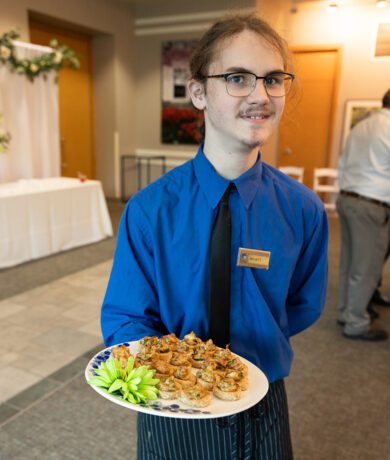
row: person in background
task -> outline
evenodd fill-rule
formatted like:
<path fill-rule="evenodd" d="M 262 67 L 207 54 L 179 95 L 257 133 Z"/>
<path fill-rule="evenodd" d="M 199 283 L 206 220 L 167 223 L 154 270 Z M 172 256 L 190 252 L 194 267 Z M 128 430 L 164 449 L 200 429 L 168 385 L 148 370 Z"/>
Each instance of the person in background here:
<path fill-rule="evenodd" d="M 192 331 L 203 340 L 211 338 L 220 346 L 230 345 L 232 351 L 244 357 L 263 370 L 270 383 L 268 394 L 254 407 L 236 414 L 220 418 L 197 420 L 161 417 L 145 414 L 138 415 L 138 458 L 171 460 L 262 459 L 291 460 L 293 456 L 284 379 L 289 375 L 293 354 L 289 338 L 309 327 L 320 317 L 325 302 L 327 279 L 327 219 L 322 203 L 310 190 L 262 161 L 260 149 L 278 126 L 294 76 L 290 71 L 290 58 L 285 41 L 265 22 L 255 16 L 239 16 L 222 19 L 214 24 L 200 40 L 191 60 L 191 77 L 188 88 L 194 106 L 204 113 L 205 137 L 194 159 L 171 171 L 133 196 L 127 205 L 121 220 L 113 266 L 102 308 L 101 323 L 105 344 L 109 345 L 172 333 L 181 338 Z M 222 258 L 218 246 L 225 247 Z"/>
<path fill-rule="evenodd" d="M 390 307 L 390 302 L 389 298 L 381 293 L 380 289 L 381 283 L 380 283 L 375 291 L 372 297 L 371 302 L 374 304 L 385 307 Z M 386 260 L 386 262 L 388 258 L 387 256 Z"/>
<path fill-rule="evenodd" d="M 339 163 L 339 182 L 341 190 L 337 202 L 337 209 L 340 219 L 341 231 L 340 281 L 339 292 L 338 323 L 344 327 L 343 334 L 345 338 L 372 341 L 387 340 L 387 332 L 371 325 L 370 309 L 373 312 L 370 302 L 379 282 L 387 250 L 389 246 L 390 224 L 390 89 L 383 96 L 382 109 L 360 122 L 351 130 Z"/>
<path fill-rule="evenodd" d="M 375 290 L 370 303 L 373 304 L 384 307 L 390 307 L 390 302 L 389 298 L 382 294 L 380 290 L 380 288 L 382 284 L 382 281 L 383 275 L 380 280 L 376 289 Z M 386 263 L 389 258 L 390 254 L 390 236 L 389 239 L 389 244 L 386 255 L 385 256 L 384 264 Z"/>

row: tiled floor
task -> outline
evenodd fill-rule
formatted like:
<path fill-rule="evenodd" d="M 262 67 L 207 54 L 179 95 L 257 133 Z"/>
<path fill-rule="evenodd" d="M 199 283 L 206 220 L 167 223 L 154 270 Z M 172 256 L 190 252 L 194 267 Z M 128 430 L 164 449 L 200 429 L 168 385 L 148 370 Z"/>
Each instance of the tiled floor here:
<path fill-rule="evenodd" d="M 101 302 L 103 298 L 112 261 L 107 261 L 23 293 L 0 301 L 0 318 L 2 332 L 0 336 L 0 365 L 2 369 L 0 376 L 0 404 L 71 362 L 102 342 L 99 320 Z"/>

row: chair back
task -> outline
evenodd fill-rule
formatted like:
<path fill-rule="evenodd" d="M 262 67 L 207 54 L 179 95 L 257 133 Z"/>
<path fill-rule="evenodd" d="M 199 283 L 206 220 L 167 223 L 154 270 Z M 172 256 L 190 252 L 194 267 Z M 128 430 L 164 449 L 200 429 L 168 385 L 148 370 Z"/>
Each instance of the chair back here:
<path fill-rule="evenodd" d="M 282 166 L 277 169 L 285 174 L 297 180 L 298 182 L 303 183 L 304 172 L 304 168 L 303 167 L 291 166 Z"/>
<path fill-rule="evenodd" d="M 338 175 L 338 170 L 334 168 L 315 168 L 313 178 L 313 190 L 320 196 L 324 203 L 325 209 L 331 211 L 335 211 L 336 209 L 335 201 L 339 192 Z"/>

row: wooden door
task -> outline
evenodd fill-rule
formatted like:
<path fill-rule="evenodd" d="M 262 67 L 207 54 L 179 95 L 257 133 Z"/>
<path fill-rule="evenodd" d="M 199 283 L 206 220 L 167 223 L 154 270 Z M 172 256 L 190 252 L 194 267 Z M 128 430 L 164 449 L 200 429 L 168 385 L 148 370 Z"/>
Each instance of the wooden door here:
<path fill-rule="evenodd" d="M 278 166 L 299 166 L 305 168 L 304 183 L 311 188 L 313 184 L 313 169 L 317 167 L 327 167 L 328 163 L 332 132 L 332 120 L 335 104 L 336 88 L 338 77 L 338 49 L 320 49 L 318 50 L 296 50 L 293 54 L 297 79 L 296 91 L 292 90 L 287 99 L 286 108 L 280 127 L 280 133 Z"/>
<path fill-rule="evenodd" d="M 59 115 L 60 119 L 61 171 L 62 176 L 77 177 L 78 173 L 86 174 L 90 178 L 95 178 L 94 126 L 93 119 L 93 90 L 91 48 L 91 37 L 80 33 L 62 29 L 56 26 L 35 21 L 30 21 L 30 38 L 32 43 L 46 45 L 54 38 L 61 44 L 65 44 L 74 50 L 80 62 L 80 69 L 75 70 L 65 67 L 59 72 Z"/>

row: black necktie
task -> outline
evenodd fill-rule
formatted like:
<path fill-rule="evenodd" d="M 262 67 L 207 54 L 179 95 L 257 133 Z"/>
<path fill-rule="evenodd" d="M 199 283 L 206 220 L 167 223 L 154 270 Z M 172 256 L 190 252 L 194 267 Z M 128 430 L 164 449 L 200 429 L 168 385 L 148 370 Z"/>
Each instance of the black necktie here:
<path fill-rule="evenodd" d="M 210 276 L 209 326 L 209 336 L 215 344 L 221 347 L 225 347 L 230 341 L 230 289 L 231 245 L 231 219 L 229 205 L 229 199 L 230 191 L 235 185 L 231 183 L 225 192 L 219 204 L 218 212 L 211 237 Z"/>

